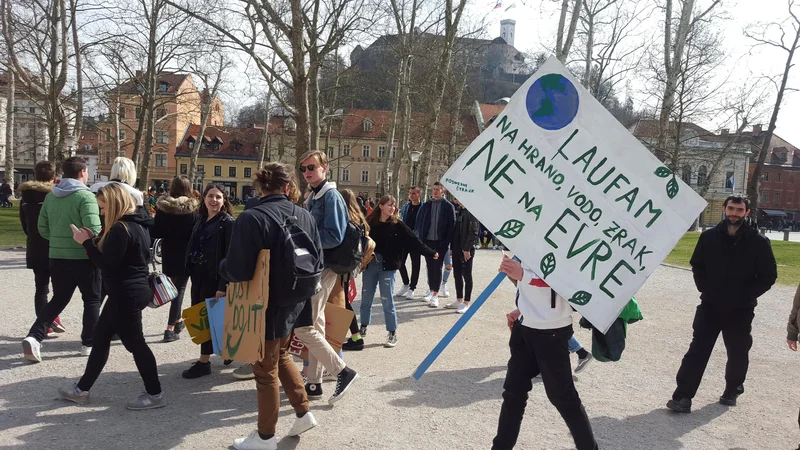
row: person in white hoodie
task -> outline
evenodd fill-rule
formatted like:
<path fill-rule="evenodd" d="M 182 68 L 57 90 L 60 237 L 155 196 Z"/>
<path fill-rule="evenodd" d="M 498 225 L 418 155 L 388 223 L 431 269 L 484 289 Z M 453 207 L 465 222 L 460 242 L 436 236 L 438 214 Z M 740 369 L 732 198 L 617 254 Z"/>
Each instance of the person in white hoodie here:
<path fill-rule="evenodd" d="M 572 434 L 576 448 L 580 450 L 598 449 L 589 420 L 573 382 L 568 343 L 573 334 L 572 309 L 568 302 L 554 291 L 530 269 L 514 259 L 504 256 L 499 270 L 517 283 L 517 309 L 506 315 L 512 332 L 509 344 L 511 355 L 504 384 L 503 401 L 500 414 L 497 434 L 493 441 L 492 450 L 512 449 L 516 444 L 533 378 L 540 374 L 549 400 L 558 410 Z"/>
<path fill-rule="evenodd" d="M 112 166 L 110 174 L 110 181 L 102 181 L 94 183 L 90 188 L 92 193 L 97 194 L 102 187 L 112 182 L 119 182 L 125 190 L 131 194 L 137 209 L 143 207 L 144 203 L 143 193 L 132 186 L 136 181 L 137 177 L 135 163 L 130 159 L 126 157 L 117 157 Z"/>

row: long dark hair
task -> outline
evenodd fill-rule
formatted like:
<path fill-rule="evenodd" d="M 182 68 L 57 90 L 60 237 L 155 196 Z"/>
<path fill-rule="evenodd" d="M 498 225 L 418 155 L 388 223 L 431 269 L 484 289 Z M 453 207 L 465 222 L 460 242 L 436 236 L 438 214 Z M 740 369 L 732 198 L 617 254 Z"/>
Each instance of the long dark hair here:
<path fill-rule="evenodd" d="M 193 198 L 193 190 L 190 182 L 188 178 L 184 177 L 176 177 L 172 180 L 169 191 L 169 195 L 174 198 L 185 197 Z"/>
<path fill-rule="evenodd" d="M 369 232 L 369 225 L 356 199 L 361 198 L 356 196 L 352 190 L 348 189 L 341 189 L 340 192 L 344 200 L 347 207 L 349 220 L 350 221 L 365 227 L 366 231 Z"/>
<path fill-rule="evenodd" d="M 233 216 L 233 209 L 230 203 L 227 192 L 225 191 L 223 186 L 219 184 L 209 184 L 204 191 L 201 197 L 201 205 L 199 209 L 199 213 L 202 218 L 207 219 L 209 214 L 208 210 L 205 203 L 205 198 L 208 193 L 211 189 L 216 189 L 220 191 L 223 195 L 224 202 L 221 208 L 221 212 Z"/>
<path fill-rule="evenodd" d="M 380 223 L 381 212 L 381 206 L 393 201 L 397 209 L 397 200 L 391 195 L 384 195 L 380 200 L 376 206 L 367 217 L 367 220 L 370 225 L 374 225 Z M 386 221 L 389 223 L 397 223 L 399 220 L 398 213 L 396 212 Z"/>

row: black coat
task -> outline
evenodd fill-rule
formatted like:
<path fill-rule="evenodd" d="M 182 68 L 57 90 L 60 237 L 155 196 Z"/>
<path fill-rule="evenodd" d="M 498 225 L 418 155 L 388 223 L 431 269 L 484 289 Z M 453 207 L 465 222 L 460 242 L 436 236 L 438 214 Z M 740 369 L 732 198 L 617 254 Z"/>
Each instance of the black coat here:
<path fill-rule="evenodd" d="M 19 188 L 22 199 L 19 212 L 22 228 L 27 237 L 26 242 L 26 260 L 27 268 L 37 270 L 46 270 L 49 266 L 49 241 L 43 238 L 39 233 L 37 223 L 44 200 L 47 194 L 52 191 L 53 182 L 28 181 L 21 184 Z"/>
<path fill-rule="evenodd" d="M 186 274 L 210 281 L 215 281 L 217 285 L 217 291 L 226 291 L 227 281 L 219 275 L 219 264 L 226 256 L 234 225 L 234 219 L 226 213 L 221 212 L 209 221 L 201 218 L 195 222 L 185 257 Z M 206 233 L 202 242 L 200 250 L 201 258 L 193 257 L 193 248 L 196 240 L 205 229 Z"/>
<path fill-rule="evenodd" d="M 383 260 L 382 271 L 391 271 L 398 270 L 402 262 L 404 253 L 414 252 L 426 256 L 432 256 L 437 252 L 424 244 L 416 234 L 401 220 L 396 223 L 384 222 L 370 223 L 370 229 L 369 236 L 375 243 L 375 253 L 381 255 Z"/>
<path fill-rule="evenodd" d="M 479 234 L 479 223 L 475 217 L 464 207 L 458 207 L 451 248 L 458 246 L 463 251 L 473 251 Z"/>
<path fill-rule="evenodd" d="M 690 261 L 696 285 L 701 294 L 701 300 L 717 306 L 729 308 L 752 308 L 756 306 L 758 297 L 767 292 L 777 279 L 777 267 L 769 240 L 747 225 L 742 224 L 735 237 L 727 234 L 727 219 L 715 227 L 702 233 Z"/>
<path fill-rule="evenodd" d="M 83 245 L 90 259 L 102 272 L 103 284 L 109 298 L 109 303 L 114 303 L 122 306 L 143 309 L 152 301 L 153 293 L 148 280 L 149 271 L 148 266 L 150 255 L 150 238 L 148 228 L 151 223 L 148 219 L 152 219 L 135 213 L 124 216 L 108 230 L 105 230 L 105 237 L 102 253 L 97 247 L 93 239 L 86 240 Z"/>
<path fill-rule="evenodd" d="M 308 234 L 321 252 L 322 246 L 316 223 L 308 211 L 291 203 L 284 195 L 271 195 L 259 199 L 258 204 L 249 204 L 250 208 L 241 213 L 237 218 L 227 256 L 220 265 L 220 274 L 231 282 L 251 280 L 255 269 L 258 253 L 263 249 L 276 248 L 277 240 L 284 235 L 276 231 L 277 223 L 268 217 L 265 208 L 276 212 L 278 217 L 297 216 L 297 225 Z M 289 335 L 295 326 L 311 326 L 310 299 L 293 306 L 281 307 L 274 305 L 270 298 L 265 314 L 266 339 L 270 340 L 283 338 Z M 275 255 L 278 259 L 282 259 L 282 255 Z"/>
<path fill-rule="evenodd" d="M 199 217 L 197 213 L 200 204 L 198 199 L 183 197 L 175 198 L 167 196 L 160 198 L 157 202 L 157 209 L 155 217 L 155 225 L 150 231 L 152 238 L 162 238 L 162 267 L 163 273 L 170 277 L 177 276 L 185 276 L 186 272 L 185 262 L 187 250 L 195 223 Z"/>

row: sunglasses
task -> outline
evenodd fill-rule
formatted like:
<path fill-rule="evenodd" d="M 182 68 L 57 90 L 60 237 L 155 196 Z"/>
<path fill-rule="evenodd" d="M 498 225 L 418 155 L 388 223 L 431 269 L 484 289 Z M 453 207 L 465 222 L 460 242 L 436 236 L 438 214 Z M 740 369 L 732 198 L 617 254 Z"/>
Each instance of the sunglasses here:
<path fill-rule="evenodd" d="M 314 164 L 310 164 L 306 166 L 304 166 L 300 165 L 299 168 L 298 168 L 301 173 L 305 173 L 307 171 L 305 170 L 311 171 L 316 170 L 314 169 L 318 166 Z"/>

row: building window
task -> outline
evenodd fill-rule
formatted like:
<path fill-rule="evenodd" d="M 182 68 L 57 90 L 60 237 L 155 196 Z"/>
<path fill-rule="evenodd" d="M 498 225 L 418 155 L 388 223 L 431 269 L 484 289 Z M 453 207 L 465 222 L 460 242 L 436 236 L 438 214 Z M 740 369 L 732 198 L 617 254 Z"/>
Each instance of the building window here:
<path fill-rule="evenodd" d="M 168 155 L 164 153 L 157 153 L 155 156 L 155 164 L 157 168 L 166 168 L 168 165 Z"/>
<path fill-rule="evenodd" d="M 782 173 L 780 172 L 779 171 L 776 175 L 776 183 L 781 183 L 782 181 Z"/>
<path fill-rule="evenodd" d="M 349 144 L 344 144 L 343 146 L 343 150 L 342 155 L 345 156 L 350 156 L 351 154 L 351 148 Z"/>
<path fill-rule="evenodd" d="M 329 146 L 328 149 L 327 156 L 328 154 L 329 158 L 333 156 L 334 154 L 334 148 L 333 146 Z"/>
<path fill-rule="evenodd" d="M 764 171 L 762 180 L 766 182 L 770 181 L 769 180 L 769 173 Z"/>
<path fill-rule="evenodd" d="M 361 175 L 361 182 L 364 183 L 368 183 L 369 181 L 369 172 L 366 170 L 362 170 Z"/>
<path fill-rule="evenodd" d="M 236 167 L 229 167 L 229 177 L 236 177 L 237 169 Z"/>
<path fill-rule="evenodd" d="M 376 182 L 381 182 L 381 171 L 376 171 L 376 176 L 375 178 Z"/>
<path fill-rule="evenodd" d="M 691 181 L 691 166 L 687 164 L 683 166 L 681 176 L 682 180 L 688 185 Z"/>
<path fill-rule="evenodd" d="M 380 158 L 384 158 L 385 156 L 386 150 L 386 146 L 378 146 L 378 157 Z"/>
<path fill-rule="evenodd" d="M 165 93 L 168 91 L 169 85 L 169 84 L 165 82 L 161 82 L 160 84 L 159 82 L 159 90 L 161 93 Z"/>
<path fill-rule="evenodd" d="M 766 204 L 768 203 L 769 196 L 769 192 L 767 191 L 763 192 L 762 192 L 760 198 L 761 203 Z"/>
<path fill-rule="evenodd" d="M 137 120 L 141 119 L 142 113 L 142 108 L 137 106 L 136 108 L 135 106 L 135 117 Z"/>
<path fill-rule="evenodd" d="M 370 119 L 366 119 L 363 123 L 363 131 L 366 132 L 371 132 L 372 130 L 373 124 L 371 120 Z"/>
<path fill-rule="evenodd" d="M 157 111 L 157 116 L 156 114 L 157 119 L 160 119 L 167 116 L 168 112 L 166 108 L 158 108 Z"/>
<path fill-rule="evenodd" d="M 247 178 L 251 178 L 252 176 L 252 169 L 248 167 L 249 168 L 244 168 L 244 177 Z"/>
<path fill-rule="evenodd" d="M 349 169 L 343 169 L 342 172 L 342 181 L 349 182 L 350 180 L 350 173 Z"/>
<path fill-rule="evenodd" d="M 105 155 L 105 163 L 106 165 L 110 165 L 111 163 L 110 159 L 111 157 L 111 152 L 107 152 Z"/>
<path fill-rule="evenodd" d="M 222 170 L 221 171 L 221 166 L 214 166 L 214 176 L 218 176 L 217 177 L 221 176 Z"/>
<path fill-rule="evenodd" d="M 735 176 L 733 171 L 728 171 L 726 172 L 725 183 L 725 188 L 728 189 L 734 189 L 735 185 Z"/>
<path fill-rule="evenodd" d="M 463 135 L 463 125 L 459 123 L 460 124 L 456 124 L 455 129 L 454 131 L 455 135 L 459 137 Z"/>
<path fill-rule="evenodd" d="M 205 174 L 204 165 L 198 165 L 197 168 L 197 173 L 200 174 Z"/>
<path fill-rule="evenodd" d="M 370 157 L 370 146 L 368 145 L 363 145 L 362 150 L 362 156 L 366 158 L 366 157 Z"/>
<path fill-rule="evenodd" d="M 705 185 L 706 181 L 707 173 L 707 169 L 705 165 L 701 165 L 698 170 L 697 177 L 697 186 L 701 186 Z"/>
<path fill-rule="evenodd" d="M 169 135 L 167 131 L 156 130 L 155 134 L 156 144 L 168 144 L 169 142 Z"/>
<path fill-rule="evenodd" d="M 120 106 L 118 109 L 118 113 L 119 119 L 126 119 L 126 109 L 124 106 Z"/>
<path fill-rule="evenodd" d="M 396 157 L 397 151 L 397 147 L 395 146 L 393 146 L 391 152 L 391 159 L 395 159 Z"/>
<path fill-rule="evenodd" d="M 780 202 L 780 192 L 775 192 L 774 195 L 774 202 L 775 204 L 779 204 Z"/>
<path fill-rule="evenodd" d="M 112 129 L 108 128 L 106 130 L 106 141 L 111 141 L 112 139 L 111 130 Z"/>
<path fill-rule="evenodd" d="M 30 107 L 29 110 L 30 114 L 36 114 L 36 108 L 34 107 Z"/>
<path fill-rule="evenodd" d="M 124 129 L 120 129 L 119 132 L 119 139 L 120 141 L 124 141 L 126 138 L 126 133 Z"/>
<path fill-rule="evenodd" d="M 181 164 L 180 167 L 180 174 L 185 175 L 188 173 L 188 169 L 187 164 Z"/>

